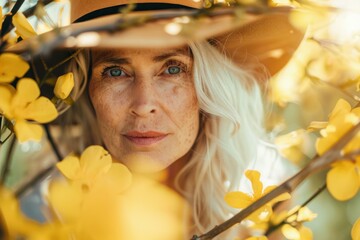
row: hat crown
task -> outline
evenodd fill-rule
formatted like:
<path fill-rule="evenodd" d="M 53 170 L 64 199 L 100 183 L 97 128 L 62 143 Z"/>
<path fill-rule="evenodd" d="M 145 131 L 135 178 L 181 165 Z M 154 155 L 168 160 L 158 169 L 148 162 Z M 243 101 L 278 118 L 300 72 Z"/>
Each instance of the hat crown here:
<path fill-rule="evenodd" d="M 157 3 L 182 5 L 186 7 L 196 8 L 200 8 L 202 5 L 202 0 L 166 0 L 168 1 L 160 0 L 71 0 L 71 23 L 83 16 L 94 11 L 106 8 L 134 3 Z"/>

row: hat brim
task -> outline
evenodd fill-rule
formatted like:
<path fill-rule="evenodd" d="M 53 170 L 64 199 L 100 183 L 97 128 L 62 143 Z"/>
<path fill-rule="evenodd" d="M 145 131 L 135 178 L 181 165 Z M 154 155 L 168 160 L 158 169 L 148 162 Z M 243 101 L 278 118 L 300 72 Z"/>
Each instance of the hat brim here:
<path fill-rule="evenodd" d="M 82 48 L 163 48 L 180 46 L 192 41 L 214 39 L 217 46 L 239 65 L 244 66 L 254 66 L 263 64 L 270 74 L 274 74 L 284 66 L 297 48 L 303 37 L 302 33 L 293 28 L 288 19 L 291 9 L 287 7 L 277 7 L 259 11 L 253 8 L 244 9 L 239 13 L 235 8 L 223 8 L 215 9 L 206 14 L 202 14 L 201 10 L 196 9 L 180 10 L 169 10 L 137 12 L 133 12 L 126 14 L 117 14 L 101 17 L 84 22 L 75 23 L 65 27 L 52 30 L 39 36 L 22 41 L 10 49 L 10 51 L 20 52 L 25 56 L 43 55 L 56 49 L 60 50 Z M 56 54 L 58 59 L 62 54 Z"/>

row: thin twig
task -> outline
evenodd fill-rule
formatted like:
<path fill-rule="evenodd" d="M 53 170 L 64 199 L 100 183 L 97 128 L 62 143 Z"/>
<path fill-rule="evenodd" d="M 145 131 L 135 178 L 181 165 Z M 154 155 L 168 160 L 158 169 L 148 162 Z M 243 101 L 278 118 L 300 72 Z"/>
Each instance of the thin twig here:
<path fill-rule="evenodd" d="M 54 166 L 51 166 L 47 168 L 34 176 L 35 177 L 15 191 L 15 195 L 18 197 L 19 197 L 24 193 L 31 187 L 50 173 L 54 168 Z M 59 150 L 58 149 L 56 144 L 53 138 L 49 128 L 48 124 L 45 124 L 44 126 L 47 137 L 48 140 L 56 156 L 58 161 L 61 161 L 63 158 Z"/>
<path fill-rule="evenodd" d="M 53 71 L 57 68 L 58 68 L 65 63 L 78 55 L 82 50 L 83 49 L 79 49 L 77 50 L 68 57 L 64 59 L 60 62 L 56 64 L 56 65 L 49 68 L 47 70 L 44 77 L 43 77 L 41 82 L 40 85 L 40 86 L 44 83 L 46 79 L 52 71 Z M 47 68 L 46 64 L 45 66 L 44 64 L 45 68 Z"/>
<path fill-rule="evenodd" d="M 14 135 L 11 141 L 5 158 L 5 162 L 1 170 L 0 177 L 0 185 L 4 185 L 11 165 L 12 156 L 16 141 L 16 137 Z"/>
<path fill-rule="evenodd" d="M 359 123 L 353 127 L 345 134 L 326 152 L 322 156 L 318 156 L 314 158 L 311 162 L 295 175 L 277 187 L 267 194 L 262 197 L 234 216 L 223 223 L 215 227 L 212 230 L 200 236 L 194 235 L 191 240 L 208 240 L 212 239 L 216 236 L 225 231 L 234 225 L 239 223 L 256 210 L 270 201 L 284 193 L 290 193 L 301 183 L 309 176 L 314 173 L 324 169 L 330 166 L 330 164 L 340 159 L 341 159 L 341 151 L 345 146 L 357 133 L 360 129 L 360 123 Z"/>
<path fill-rule="evenodd" d="M 54 140 L 50 131 L 49 126 L 48 124 L 44 124 L 45 131 L 47 136 L 47 138 L 56 156 L 58 161 L 61 161 L 63 158 Z"/>
<path fill-rule="evenodd" d="M 27 190 L 32 187 L 46 176 L 54 169 L 54 167 L 53 165 L 49 167 L 37 174 L 36 175 L 35 177 L 28 182 L 26 183 L 22 186 L 17 189 L 14 194 L 17 198 L 22 197 L 20 196 L 26 192 L 26 190 Z"/>
<path fill-rule="evenodd" d="M 353 159 L 354 157 L 358 157 L 360 154 L 360 149 L 354 151 L 344 154 L 342 157 L 345 159 Z"/>
<path fill-rule="evenodd" d="M 4 19 L 1 31 L 0 39 L 1 38 L 11 30 L 12 20 L 13 16 L 17 13 L 20 8 L 25 1 L 26 0 L 18 0 L 13 7 L 10 12 L 12 13 L 7 15 L 6 15 L 5 19 Z"/>
<path fill-rule="evenodd" d="M 30 8 L 29 8 L 22 13 L 27 17 L 27 18 L 35 14 L 36 9 L 37 7 L 37 3 L 36 5 Z M 45 6 L 55 1 L 53 0 L 42 0 L 41 3 L 42 4 Z"/>
<path fill-rule="evenodd" d="M 307 205 L 321 193 L 325 190 L 327 186 L 325 182 L 311 197 L 300 206 L 300 208 L 305 207 Z"/>
<path fill-rule="evenodd" d="M 13 133 L 13 128 L 11 124 L 10 126 L 8 125 L 12 123 L 9 123 L 8 121 L 5 117 L 0 115 L 0 146 L 6 142 L 12 135 Z M 9 129 L 10 133 L 6 136 L 4 140 L 2 140 L 3 136 L 3 133 L 5 133 L 6 129 Z"/>
<path fill-rule="evenodd" d="M 287 223 L 287 219 L 294 215 L 298 214 L 299 210 L 307 205 L 313 200 L 321 193 L 326 189 L 326 183 L 322 185 L 315 193 L 311 195 L 309 199 L 308 199 L 293 213 L 287 216 L 278 224 L 272 226 L 266 231 L 265 235 L 268 236 L 273 232 L 275 231 L 284 224 Z"/>

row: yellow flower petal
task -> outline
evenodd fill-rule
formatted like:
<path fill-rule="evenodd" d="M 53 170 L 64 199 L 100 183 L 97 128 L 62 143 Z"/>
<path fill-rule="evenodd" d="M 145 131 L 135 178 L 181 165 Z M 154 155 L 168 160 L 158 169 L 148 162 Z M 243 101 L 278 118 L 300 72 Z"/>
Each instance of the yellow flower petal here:
<path fill-rule="evenodd" d="M 306 137 L 307 132 L 303 129 L 298 129 L 298 130 L 276 137 L 274 141 L 278 148 L 281 155 L 285 158 L 290 160 L 294 163 L 298 163 L 303 157 L 304 144 L 306 141 L 307 135 Z"/>
<path fill-rule="evenodd" d="M 39 224 L 25 217 L 22 213 L 18 202 L 13 193 L 5 189 L 0 187 L 0 210 L 2 223 L 5 224 L 9 239 L 16 239 L 20 235 L 30 236 L 32 235 L 41 229 Z"/>
<path fill-rule="evenodd" d="M 2 9 L 2 8 L 0 5 L 0 31 L 2 27 L 3 18 Z"/>
<path fill-rule="evenodd" d="M 17 138 L 20 142 L 30 141 L 28 140 L 40 141 L 42 137 L 43 133 L 43 130 L 41 126 L 37 124 L 31 123 L 26 122 L 28 121 L 21 120 L 17 120 L 14 126 L 14 130 Z"/>
<path fill-rule="evenodd" d="M 23 108 L 28 104 L 33 101 L 37 99 L 40 95 L 40 90 L 37 84 L 33 79 L 27 78 L 23 78 L 17 83 L 16 90 L 17 90 L 12 102 L 12 107 L 15 108 L 19 108 L 17 107 Z M 24 113 L 20 113 L 21 115 Z"/>
<path fill-rule="evenodd" d="M 34 120 L 40 123 L 46 123 L 51 121 L 55 119 L 58 115 L 58 114 L 57 110 L 55 106 L 48 98 L 44 97 L 40 97 L 34 101 L 29 104 L 24 111 L 26 119 L 29 119 Z"/>
<path fill-rule="evenodd" d="M 335 118 L 338 115 L 342 115 L 344 113 L 349 113 L 351 110 L 351 106 L 347 101 L 343 99 L 339 99 L 336 104 L 334 108 L 329 116 L 330 120 L 331 118 Z"/>
<path fill-rule="evenodd" d="M 244 240 L 267 240 L 269 239 L 265 236 L 255 236 L 247 238 Z"/>
<path fill-rule="evenodd" d="M 12 119 L 13 117 L 10 108 L 11 100 L 15 93 L 15 90 L 11 85 L 7 84 L 2 84 L 4 85 L 0 85 L 0 113 L 4 114 L 7 118 Z"/>
<path fill-rule="evenodd" d="M 322 138 L 317 139 L 316 145 L 316 149 L 319 155 L 321 155 L 325 152 L 346 132 L 355 124 L 359 121 L 360 112 L 356 109 L 351 110 L 351 107 L 349 103 L 342 99 L 340 99 L 336 104 L 334 108 L 329 117 L 329 123 L 325 128 L 320 131 Z M 351 151 L 353 147 L 358 147 L 357 141 L 353 140 L 345 147 L 344 151 L 347 152 Z"/>
<path fill-rule="evenodd" d="M 276 212 L 271 216 L 270 223 L 272 225 L 277 225 L 279 224 L 290 215 L 290 210 L 289 212 L 287 211 L 279 211 L 281 212 Z"/>
<path fill-rule="evenodd" d="M 285 193 L 281 194 L 275 198 L 270 201 L 269 204 L 273 205 L 274 204 L 278 202 L 287 200 L 291 198 L 291 195 L 288 193 Z M 269 186 L 265 188 L 263 196 L 264 195 L 268 193 L 277 187 L 276 185 L 271 185 L 273 186 Z"/>
<path fill-rule="evenodd" d="M 7 83 L 13 81 L 15 77 L 21 77 L 27 72 L 29 68 L 29 64 L 25 61 L 19 56 L 15 54 L 9 53 L 4 53 L 0 55 L 0 82 Z"/>
<path fill-rule="evenodd" d="M 50 183 L 48 198 L 50 205 L 54 211 L 58 216 L 61 220 L 67 223 L 71 223 L 75 221 L 79 216 L 79 212 L 81 211 L 81 207 L 84 197 L 83 193 L 79 187 L 79 185 L 74 185 L 69 183 L 65 181 L 58 181 L 60 180 Z"/>
<path fill-rule="evenodd" d="M 300 235 L 299 231 L 295 228 L 289 225 L 289 224 L 285 224 L 281 227 L 281 231 L 282 233 L 287 239 L 292 240 L 298 240 L 300 239 Z"/>
<path fill-rule="evenodd" d="M 14 25 L 16 29 L 15 32 L 24 39 L 26 39 L 37 35 L 35 31 L 22 12 L 17 12 L 13 17 L 13 25 Z"/>
<path fill-rule="evenodd" d="M 102 187 L 106 186 L 107 187 L 112 191 L 118 193 L 120 193 L 126 190 L 131 184 L 132 180 L 132 176 L 130 172 L 126 166 L 122 164 L 118 163 L 113 163 L 110 169 L 103 178 L 102 177 L 100 182 L 99 180 L 98 186 Z"/>
<path fill-rule="evenodd" d="M 315 121 L 311 122 L 307 129 L 307 130 L 311 132 L 317 130 L 325 128 L 328 124 L 328 122 L 324 122 Z"/>
<path fill-rule="evenodd" d="M 94 145 L 87 148 L 85 150 L 82 154 L 80 160 L 80 165 L 83 172 L 86 177 L 90 178 L 97 177 L 97 176 L 108 172 L 111 166 L 112 160 L 110 155 L 103 147 Z"/>
<path fill-rule="evenodd" d="M 326 11 L 320 8 L 312 8 L 314 9 L 308 8 L 296 8 L 298 9 L 292 11 L 289 17 L 291 24 L 300 30 L 304 32 L 305 32 L 308 26 L 322 21 L 326 18 Z"/>
<path fill-rule="evenodd" d="M 360 217 L 354 224 L 352 228 L 351 233 L 352 240 L 360 240 Z"/>
<path fill-rule="evenodd" d="M 300 235 L 300 239 L 303 240 L 312 240 L 313 238 L 313 234 L 311 230 L 311 229 L 308 228 L 302 225 L 299 230 Z"/>
<path fill-rule="evenodd" d="M 256 210 L 252 213 L 245 219 L 250 220 L 253 222 L 257 224 L 265 222 L 268 222 L 273 213 L 272 207 L 269 205 L 267 204 L 263 206 Z"/>
<path fill-rule="evenodd" d="M 257 199 L 261 197 L 263 192 L 263 185 L 261 181 L 260 180 L 260 174 L 258 171 L 254 170 L 247 170 L 245 173 L 246 176 L 249 180 L 251 182 L 254 196 L 255 199 Z"/>
<path fill-rule="evenodd" d="M 55 96 L 56 96 L 61 99 L 65 99 L 68 97 L 74 86 L 74 80 L 73 73 L 70 72 L 61 76 L 57 79 L 54 91 Z"/>
<path fill-rule="evenodd" d="M 349 161 L 341 161 L 334 164 L 333 167 L 327 174 L 326 183 L 327 181 L 327 187 L 329 191 L 334 198 L 338 200 L 343 201 L 347 200 L 355 196 L 359 189 L 359 175 L 355 168 L 355 164 Z"/>
<path fill-rule="evenodd" d="M 63 175 L 69 179 L 74 180 L 79 178 L 80 168 L 79 158 L 74 156 L 68 156 L 60 162 L 56 164 L 57 167 Z"/>
<path fill-rule="evenodd" d="M 311 221 L 318 216 L 316 215 L 318 214 L 313 213 L 308 207 L 303 207 L 301 208 L 300 208 L 298 213 L 297 220 L 298 222 Z"/>
<path fill-rule="evenodd" d="M 245 208 L 250 205 L 253 201 L 253 198 L 247 194 L 240 192 L 236 191 L 238 192 L 230 192 L 225 195 L 225 199 L 226 203 L 232 207 L 241 209 Z"/>
<path fill-rule="evenodd" d="M 335 135 L 334 135 L 323 138 L 318 138 L 315 144 L 316 150 L 319 155 L 321 155 L 323 154 L 335 144 L 339 138 Z"/>

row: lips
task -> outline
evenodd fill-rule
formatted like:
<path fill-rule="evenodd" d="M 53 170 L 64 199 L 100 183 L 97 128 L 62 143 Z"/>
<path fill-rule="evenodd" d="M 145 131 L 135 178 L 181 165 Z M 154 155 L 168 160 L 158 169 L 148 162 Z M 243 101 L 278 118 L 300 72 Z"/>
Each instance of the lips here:
<path fill-rule="evenodd" d="M 152 131 L 142 132 L 134 131 L 130 131 L 125 134 L 124 137 L 131 142 L 137 145 L 140 145 L 145 146 L 154 144 L 159 142 L 166 137 L 169 134 L 160 132 Z"/>

